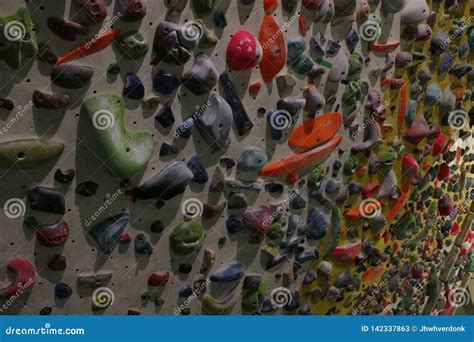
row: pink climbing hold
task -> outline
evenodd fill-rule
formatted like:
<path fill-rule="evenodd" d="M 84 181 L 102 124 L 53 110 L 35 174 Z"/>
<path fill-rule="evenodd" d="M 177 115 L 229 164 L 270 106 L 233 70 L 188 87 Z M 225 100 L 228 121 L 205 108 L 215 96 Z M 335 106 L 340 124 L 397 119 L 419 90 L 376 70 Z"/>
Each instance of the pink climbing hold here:
<path fill-rule="evenodd" d="M 226 56 L 226 61 L 231 70 L 241 71 L 253 68 L 260 63 L 263 54 L 262 47 L 257 39 L 249 32 L 245 30 L 240 30 L 233 35 L 227 47 Z"/>
<path fill-rule="evenodd" d="M 164 272 L 155 272 L 150 274 L 148 278 L 148 284 L 151 286 L 162 286 L 166 284 L 168 282 L 169 278 L 169 272 L 168 272 L 162 271 Z"/>
<path fill-rule="evenodd" d="M 337 259 L 343 261 L 353 261 L 360 253 L 362 249 L 361 241 L 359 239 L 358 241 L 344 245 L 336 247 L 337 248 L 333 251 L 332 256 Z"/>
<path fill-rule="evenodd" d="M 405 155 L 402 160 L 402 174 L 405 176 L 412 176 L 418 173 L 419 169 L 419 166 L 415 159 L 410 155 Z"/>
<path fill-rule="evenodd" d="M 0 283 L 0 299 L 8 299 L 12 296 L 19 293 L 20 288 L 21 289 L 25 290 L 25 287 L 30 288 L 33 286 L 36 280 L 36 271 L 34 266 L 29 260 L 22 258 L 16 258 L 9 261 L 7 265 L 7 270 L 11 275 L 11 281 L 6 283 Z"/>

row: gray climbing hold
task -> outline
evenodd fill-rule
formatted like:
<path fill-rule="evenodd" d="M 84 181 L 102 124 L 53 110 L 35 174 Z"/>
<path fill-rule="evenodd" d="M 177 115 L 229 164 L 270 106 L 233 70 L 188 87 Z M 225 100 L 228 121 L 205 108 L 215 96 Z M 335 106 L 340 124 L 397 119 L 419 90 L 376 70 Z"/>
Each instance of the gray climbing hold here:
<path fill-rule="evenodd" d="M 174 161 L 167 165 L 154 176 L 139 186 L 136 190 L 137 199 L 143 200 L 148 199 L 159 199 L 168 200 L 177 195 L 182 193 L 193 178 L 193 174 L 183 162 Z"/>
<path fill-rule="evenodd" d="M 218 93 L 212 93 L 207 102 L 204 112 L 200 115 L 196 121 L 196 125 L 203 138 L 209 145 L 213 151 L 217 151 L 226 147 L 229 141 L 229 136 L 232 124 L 232 110 L 228 103 Z"/>
<path fill-rule="evenodd" d="M 194 64 L 191 69 L 184 74 L 182 79 L 183 85 L 186 89 L 190 90 L 193 94 L 197 95 L 201 95 L 205 94 L 209 92 L 216 86 L 218 79 L 219 75 L 217 69 L 212 61 L 209 56 L 204 54 L 200 54 L 196 56 Z"/>
<path fill-rule="evenodd" d="M 211 274 L 210 280 L 214 282 L 230 282 L 239 279 L 243 277 L 245 273 L 242 265 L 238 262 L 232 262 L 227 265 L 223 266 L 216 271 Z"/>
<path fill-rule="evenodd" d="M 89 234 L 99 246 L 103 250 L 107 253 L 111 252 L 118 241 L 120 236 L 123 232 L 127 224 L 130 216 L 126 213 L 116 215 L 101 221 L 89 230 Z"/>
<path fill-rule="evenodd" d="M 280 97 L 280 98 L 284 98 L 290 95 L 291 95 L 292 91 L 296 84 L 296 81 L 294 77 L 290 75 L 282 75 L 276 77 L 276 82 L 278 93 Z"/>
<path fill-rule="evenodd" d="M 237 163 L 237 170 L 244 171 L 259 171 L 267 162 L 267 158 L 266 153 L 262 150 L 258 148 L 254 147 L 247 147 L 241 154 Z"/>

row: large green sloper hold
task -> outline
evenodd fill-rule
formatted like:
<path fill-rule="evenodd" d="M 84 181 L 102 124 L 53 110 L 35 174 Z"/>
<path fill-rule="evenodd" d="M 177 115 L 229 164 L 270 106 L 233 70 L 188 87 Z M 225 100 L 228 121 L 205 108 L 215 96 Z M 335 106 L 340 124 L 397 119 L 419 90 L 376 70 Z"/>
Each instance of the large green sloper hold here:
<path fill-rule="evenodd" d="M 20 7 L 15 14 L 8 16 L 0 17 L 0 60 L 5 62 L 11 69 L 17 69 L 21 67 L 28 54 L 27 48 L 31 48 L 32 52 L 36 53 L 38 50 L 37 37 L 35 24 L 32 19 L 27 8 Z"/>
<path fill-rule="evenodd" d="M 121 96 L 113 93 L 105 93 L 87 98 L 83 101 L 82 105 L 93 125 L 95 131 L 101 144 L 102 156 L 109 166 L 118 177 L 123 178 L 130 178 L 146 166 L 150 158 L 154 148 L 154 142 L 152 136 L 149 132 L 132 132 L 126 131 L 124 123 L 124 101 Z"/>
<path fill-rule="evenodd" d="M 23 139 L 19 140 L 16 140 L 0 143 L 0 168 L 17 168 L 28 169 L 44 163 L 57 157 L 64 151 L 64 144 L 50 140 L 44 139 Z"/>
<path fill-rule="evenodd" d="M 206 235 L 201 224 L 194 220 L 181 223 L 176 226 L 170 236 L 170 244 L 171 248 L 174 252 L 178 254 L 183 255 L 189 254 L 200 249 L 201 248 L 206 237 Z"/>

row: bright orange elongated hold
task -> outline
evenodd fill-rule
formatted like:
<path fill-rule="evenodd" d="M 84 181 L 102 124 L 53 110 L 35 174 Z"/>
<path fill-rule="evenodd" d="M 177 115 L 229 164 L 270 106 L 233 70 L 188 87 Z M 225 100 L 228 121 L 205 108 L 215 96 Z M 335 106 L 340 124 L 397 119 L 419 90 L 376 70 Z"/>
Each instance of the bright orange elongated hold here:
<path fill-rule="evenodd" d="M 408 88 L 406 84 L 404 83 L 401 88 L 400 91 L 401 91 L 401 95 L 399 107 L 398 120 L 398 129 L 400 130 L 403 126 L 405 119 L 407 107 L 408 99 Z"/>
<path fill-rule="evenodd" d="M 387 214 L 386 216 L 387 222 L 390 222 L 398 213 L 402 208 L 404 203 L 408 196 L 409 191 L 411 186 L 411 177 L 409 177 L 409 179 L 403 184 L 401 194 L 394 203 L 390 210 Z"/>
<path fill-rule="evenodd" d="M 365 283 L 371 282 L 373 281 L 383 274 L 385 270 L 385 266 L 383 265 L 378 265 L 380 266 L 376 266 L 368 268 L 362 275 L 362 282 Z"/>
<path fill-rule="evenodd" d="M 361 211 L 359 207 L 355 208 L 352 208 L 343 213 L 344 218 L 349 219 L 356 219 L 361 217 Z"/>
<path fill-rule="evenodd" d="M 297 149 L 308 150 L 321 145 L 327 142 L 335 135 L 342 125 L 342 115 L 338 112 L 330 112 L 305 121 L 299 126 L 294 128 L 288 140 L 288 145 L 293 148 Z"/>
<path fill-rule="evenodd" d="M 369 49 L 372 51 L 379 52 L 383 52 L 388 50 L 395 49 L 401 44 L 401 41 L 396 41 L 396 42 L 384 44 L 379 44 L 375 43 L 369 44 Z"/>
<path fill-rule="evenodd" d="M 260 176 L 275 177 L 287 174 L 287 183 L 292 184 L 299 179 L 298 173 L 302 168 L 319 160 L 327 156 L 339 145 L 342 140 L 342 136 L 337 135 L 328 142 L 327 143 L 309 151 L 294 154 L 273 163 L 262 168 L 259 172 Z"/>
<path fill-rule="evenodd" d="M 304 15 L 300 15 L 298 19 L 299 19 L 299 30 L 300 34 L 304 37 L 306 37 L 307 33 L 307 30 L 305 17 Z"/>
<path fill-rule="evenodd" d="M 260 30 L 258 38 L 263 50 L 263 58 L 259 65 L 261 71 L 262 77 L 265 82 L 271 82 L 284 66 L 286 61 L 286 47 L 283 33 L 277 22 L 273 14 L 265 14 Z"/>
<path fill-rule="evenodd" d="M 95 53 L 101 51 L 107 47 L 121 34 L 121 30 L 117 29 L 105 33 L 87 42 L 63 56 L 58 59 L 57 64 L 62 64 L 70 62 L 76 59 L 84 57 Z"/>

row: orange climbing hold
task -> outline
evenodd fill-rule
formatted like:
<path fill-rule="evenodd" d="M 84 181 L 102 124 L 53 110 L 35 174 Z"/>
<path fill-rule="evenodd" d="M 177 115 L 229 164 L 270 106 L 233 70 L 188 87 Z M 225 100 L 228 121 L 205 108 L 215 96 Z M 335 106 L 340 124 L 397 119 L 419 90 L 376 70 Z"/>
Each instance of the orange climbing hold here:
<path fill-rule="evenodd" d="M 261 169 L 259 173 L 261 176 L 274 177 L 285 175 L 288 175 L 287 180 L 288 184 L 294 184 L 299 178 L 298 173 L 302 168 L 326 157 L 339 145 L 342 140 L 341 136 L 337 135 L 330 140 L 329 142 L 314 149 L 301 153 L 297 153 L 266 166 Z"/>
<path fill-rule="evenodd" d="M 279 2 L 278 0 L 264 0 L 264 9 L 265 13 L 269 13 L 268 14 L 272 13 L 278 8 Z"/>
<path fill-rule="evenodd" d="M 299 18 L 299 30 L 300 34 L 304 37 L 306 37 L 307 33 L 307 30 L 305 17 L 304 15 L 300 15 Z"/>
<path fill-rule="evenodd" d="M 297 149 L 308 150 L 321 145 L 330 140 L 335 135 L 342 125 L 342 115 L 338 112 L 330 112 L 314 118 L 304 121 L 302 124 L 294 128 L 288 140 L 288 145 L 293 148 Z"/>
<path fill-rule="evenodd" d="M 396 42 L 384 44 L 380 44 L 376 43 L 369 44 L 369 50 L 377 52 L 384 52 L 384 51 L 396 49 L 401 43 L 401 41 L 396 41 Z"/>
<path fill-rule="evenodd" d="M 406 84 L 404 83 L 401 88 L 401 95 L 399 108 L 398 119 L 398 131 L 399 129 L 400 131 L 403 126 L 405 119 L 407 109 L 408 97 L 408 88 Z"/>
<path fill-rule="evenodd" d="M 372 282 L 383 274 L 385 270 L 385 266 L 384 265 L 380 265 L 378 266 L 374 266 L 367 269 L 362 275 L 362 282 L 365 283 Z"/>
<path fill-rule="evenodd" d="M 63 56 L 58 59 L 57 64 L 62 64 L 70 62 L 76 59 L 84 57 L 95 53 L 103 50 L 109 46 L 121 33 L 121 30 L 116 29 L 100 35 L 96 40 L 95 38 L 87 42 Z"/>
<path fill-rule="evenodd" d="M 286 59 L 286 46 L 283 33 L 277 22 L 273 14 L 265 14 L 260 30 L 258 38 L 263 50 L 263 58 L 259 65 L 264 82 L 271 82 L 285 65 Z"/>

